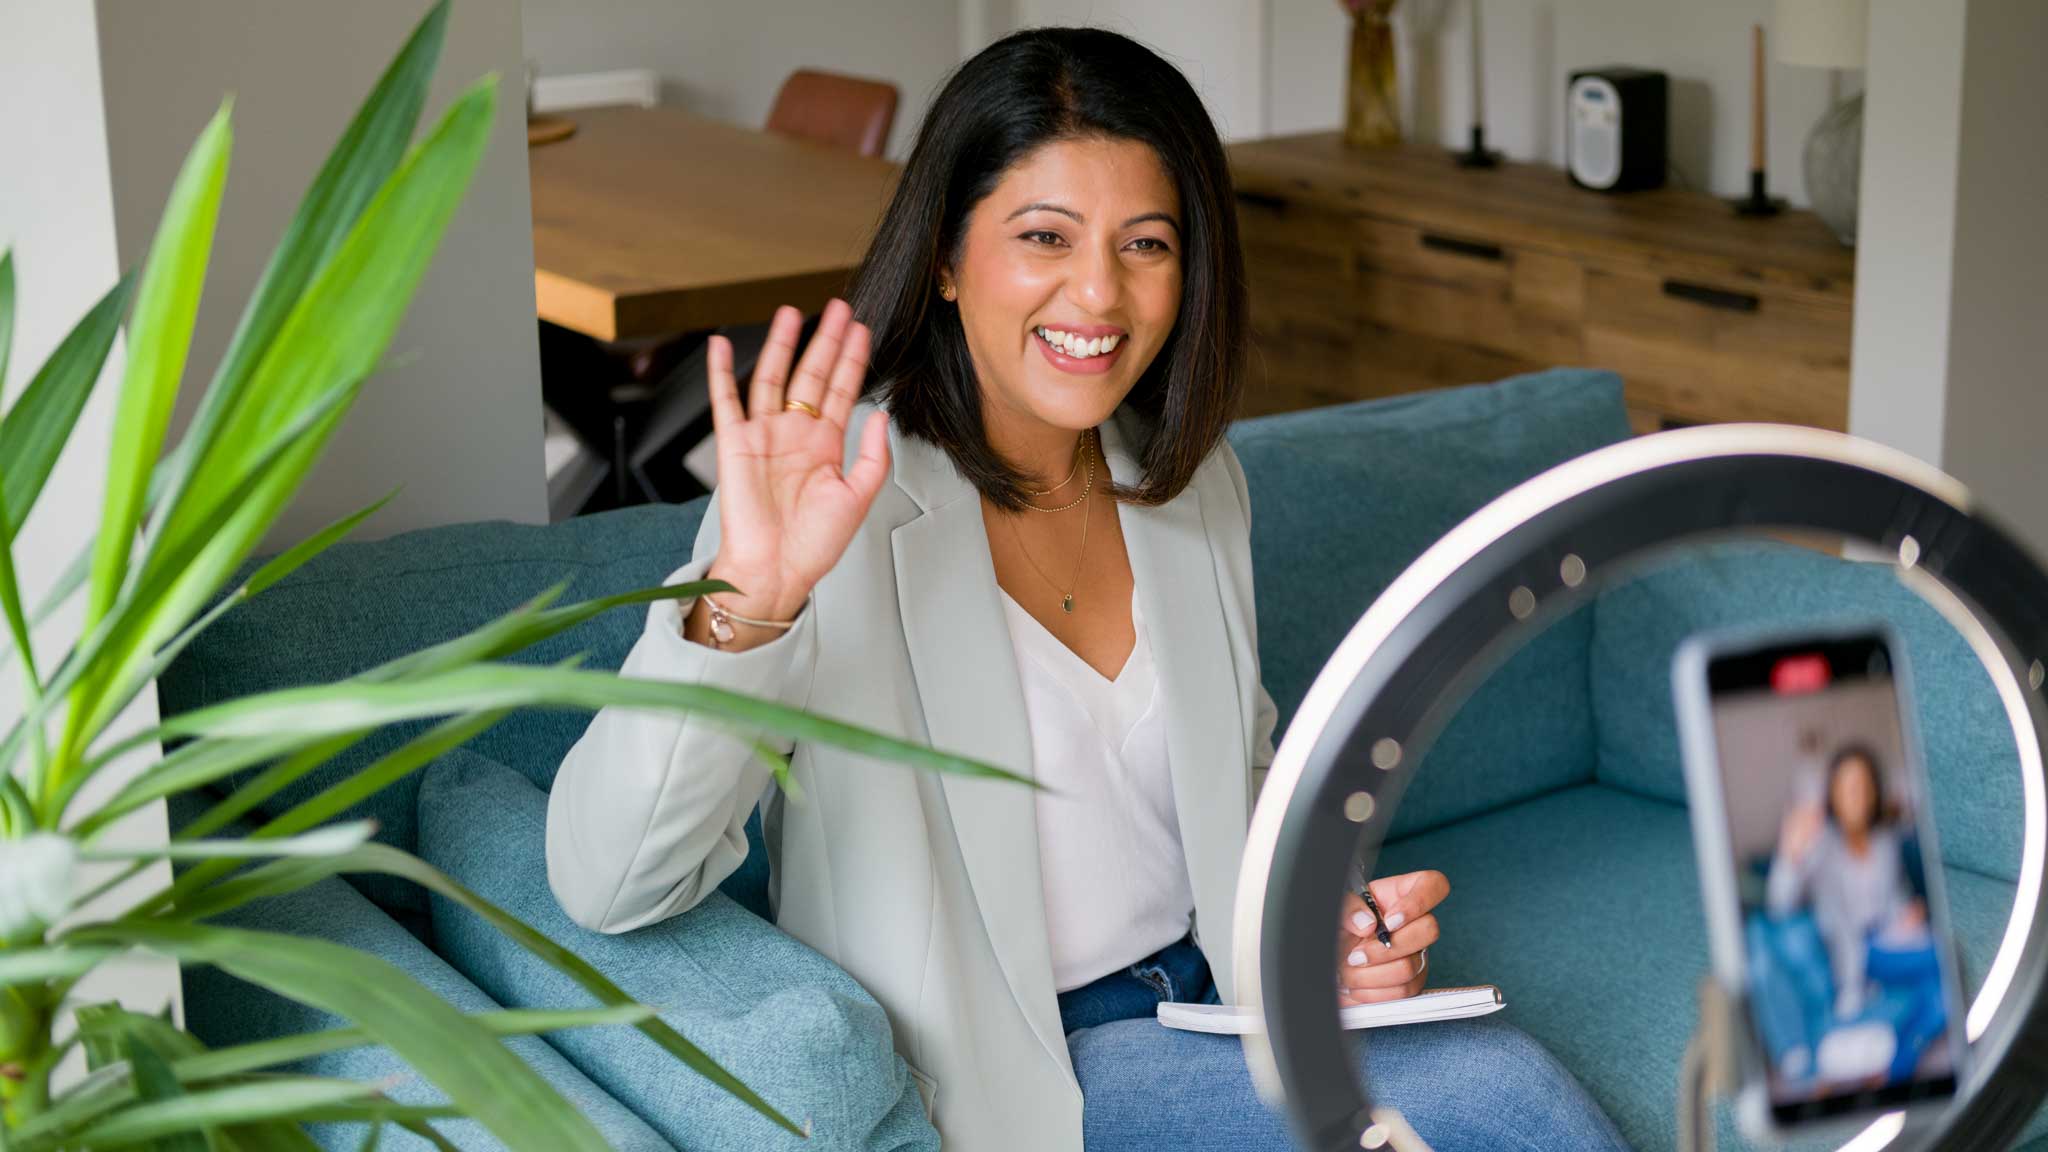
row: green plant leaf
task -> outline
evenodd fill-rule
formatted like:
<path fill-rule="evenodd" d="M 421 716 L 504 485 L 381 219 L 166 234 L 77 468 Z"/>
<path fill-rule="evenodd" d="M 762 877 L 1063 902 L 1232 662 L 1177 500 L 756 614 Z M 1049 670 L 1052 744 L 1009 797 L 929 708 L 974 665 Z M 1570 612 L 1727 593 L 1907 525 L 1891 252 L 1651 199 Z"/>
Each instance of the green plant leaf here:
<path fill-rule="evenodd" d="M 177 653 L 158 653 L 153 657 L 136 641 L 149 611 L 176 578 L 161 570 L 145 573 L 125 591 L 112 612 L 74 649 L 52 680 L 46 696 L 27 709 L 27 722 L 37 725 L 61 694 L 75 686 L 79 689 L 71 698 L 65 747 L 76 747 L 81 731 L 87 744 Z M 358 381 L 343 386 L 297 417 L 261 454 L 258 466 L 242 479 L 229 499 L 246 498 L 277 473 L 298 449 L 298 435 L 342 414 L 362 384 Z M 90 760 L 79 770 L 51 780 L 46 790 L 58 812 L 100 765 Z M 180 563 L 204 546 L 201 539 L 170 550 Z M 223 506 L 206 524 L 216 528 L 234 514 L 232 506 Z M 165 549 L 151 548 L 151 556 L 160 556 Z M 130 672 L 129 665 L 139 661 L 142 666 Z M 76 722 L 81 715 L 91 717 L 82 723 Z"/>
<path fill-rule="evenodd" d="M 172 459 L 166 508 L 179 502 L 194 469 L 213 455 L 224 414 L 243 405 L 250 379 L 310 281 L 354 227 L 364 209 L 392 175 L 413 136 L 443 44 L 448 14 L 448 0 L 441 0 L 430 9 L 364 101 L 313 180 L 257 284 L 186 435 Z M 223 450 L 233 454 L 241 449 L 230 443 Z"/>
<path fill-rule="evenodd" d="M 476 913 L 517 944 L 571 978 L 603 1004 L 622 1007 L 636 1002 L 592 965 L 408 852 L 373 842 L 345 856 L 274 862 L 217 884 L 173 914 L 180 920 L 196 920 L 221 914 L 252 901 L 293 892 L 334 875 L 369 872 L 407 879 Z M 686 1065 L 794 1135 L 808 1135 L 657 1016 L 637 1024 L 639 1030 Z"/>
<path fill-rule="evenodd" d="M 164 1056 L 152 1043 L 147 1035 L 136 1034 L 121 1046 L 130 1063 L 132 1080 L 138 1098 L 146 1108 L 150 1103 L 175 1101 L 188 1095 L 172 1071 Z M 164 1133 L 150 1142 L 151 1152 L 210 1152 L 208 1138 L 198 1129 Z"/>
<path fill-rule="evenodd" d="M 0 249 L 0 386 L 4 386 L 11 347 L 15 297 L 15 281 L 11 249 Z"/>
<path fill-rule="evenodd" d="M 253 598 L 350 534 L 365 520 L 383 507 L 399 493 L 395 487 L 391 492 L 373 503 L 332 523 L 267 562 L 248 578 L 235 594 L 243 599 Z"/>
<path fill-rule="evenodd" d="M 109 756 L 152 739 L 168 736 L 255 738 L 293 729 L 307 738 L 409 720 L 498 709 L 541 707 L 594 711 L 610 706 L 685 713 L 695 711 L 927 770 L 999 779 L 1035 788 L 1035 781 L 994 765 L 944 752 L 868 729 L 708 685 L 620 677 L 612 673 L 491 663 L 385 683 L 350 680 L 333 684 L 286 689 L 238 699 L 181 714 L 110 749 Z"/>
<path fill-rule="evenodd" d="M 237 482 L 245 466 L 240 446 L 262 443 L 338 381 L 368 378 L 383 356 L 484 151 L 494 107 L 495 77 L 489 77 L 465 91 L 382 187 L 294 303 L 245 385 L 249 394 L 263 401 L 225 407 L 216 435 L 219 448 L 191 472 L 189 486 L 167 511 L 161 541 L 174 547 Z M 209 535 L 205 549 L 159 608 L 151 639 L 167 633 L 194 614 L 272 524 L 324 448 L 337 419 L 306 435 L 301 453 L 241 506 L 221 531 Z"/>
<path fill-rule="evenodd" d="M 8 489 L 4 509 L 8 524 L 17 527 L 24 525 L 100 374 L 117 333 L 133 280 L 125 276 L 73 327 L 0 421 L 0 472 L 6 473 Z"/>
<path fill-rule="evenodd" d="M 379 1094 L 382 1085 L 306 1077 L 279 1077 L 255 1083 L 224 1086 L 158 1100 L 143 1101 L 96 1121 L 65 1141 L 69 1144 L 93 1149 L 134 1145 L 184 1133 L 198 1133 L 206 1129 L 273 1119 L 292 1119 L 318 1110 Z"/>
<path fill-rule="evenodd" d="M 53 980 L 73 980 L 122 952 L 120 948 L 59 944 L 50 946 L 23 948 L 0 951 L 0 988 L 42 983 Z"/>
<path fill-rule="evenodd" d="M 158 460 L 186 360 L 203 286 L 232 143 L 231 101 L 225 101 L 197 138 L 175 179 L 145 265 L 130 325 L 125 372 L 115 416 L 105 495 L 88 592 L 86 626 L 90 627 L 112 607 L 126 573 L 150 473 Z"/>
<path fill-rule="evenodd" d="M 376 828 L 375 820 L 363 820 L 322 828 L 297 836 L 278 835 L 274 839 L 190 840 L 132 847 L 87 847 L 81 854 L 81 860 L 130 860 L 145 859 L 198 860 L 245 860 L 259 858 L 336 855 L 350 851 L 369 841 Z"/>
<path fill-rule="evenodd" d="M 79 928 L 72 935 L 79 943 L 142 946 L 187 964 L 213 964 L 229 974 L 357 1023 L 444 1092 L 455 1107 L 478 1121 L 515 1152 L 588 1149 L 597 1152 L 605 1147 L 597 1131 L 544 1081 L 490 1033 L 383 958 L 321 940 L 218 926 L 122 920 Z M 240 1119 L 287 1114 L 273 1111 L 242 1115 Z M 294 1111 L 302 1111 L 311 1104 L 295 1102 Z"/>
<path fill-rule="evenodd" d="M 28 621 L 23 610 L 17 574 L 13 559 L 13 530 L 4 518 L 0 516 L 0 612 L 4 612 L 9 634 L 12 638 L 14 652 L 22 660 L 28 693 L 31 700 L 40 694 L 39 678 L 36 668 Z M 0 469 L 0 508 L 5 506 L 5 472 Z"/>
<path fill-rule="evenodd" d="M 375 1044 L 375 1040 L 361 1028 L 351 1027 L 278 1037 L 180 1058 L 173 1066 L 182 1082 L 193 1083 L 239 1075 L 308 1059 L 326 1053 Z M 656 1015 L 654 1008 L 638 1004 L 574 1010 L 502 1010 L 472 1014 L 471 1019 L 499 1038 L 580 1028 L 637 1024 Z"/>

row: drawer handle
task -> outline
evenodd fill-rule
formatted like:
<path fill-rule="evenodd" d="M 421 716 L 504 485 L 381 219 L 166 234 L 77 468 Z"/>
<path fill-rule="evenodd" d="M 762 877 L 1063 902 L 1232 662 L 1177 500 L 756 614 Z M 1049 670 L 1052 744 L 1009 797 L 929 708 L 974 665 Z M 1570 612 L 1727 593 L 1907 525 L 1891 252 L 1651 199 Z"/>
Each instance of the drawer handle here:
<path fill-rule="evenodd" d="M 1426 232 L 1419 238 L 1423 247 L 1452 254 L 1493 261 L 1504 260 L 1504 250 L 1497 244 L 1467 240 Z"/>
<path fill-rule="evenodd" d="M 1667 296 L 1687 300 L 1709 307 L 1733 311 L 1753 313 L 1759 311 L 1760 299 L 1755 294 L 1735 291 L 1677 280 L 1667 279 L 1662 282 L 1662 290 Z"/>
<path fill-rule="evenodd" d="M 1243 203 L 1275 211 L 1283 211 L 1287 206 L 1287 201 L 1284 197 L 1270 194 L 1239 190 L 1236 194 L 1237 199 Z"/>

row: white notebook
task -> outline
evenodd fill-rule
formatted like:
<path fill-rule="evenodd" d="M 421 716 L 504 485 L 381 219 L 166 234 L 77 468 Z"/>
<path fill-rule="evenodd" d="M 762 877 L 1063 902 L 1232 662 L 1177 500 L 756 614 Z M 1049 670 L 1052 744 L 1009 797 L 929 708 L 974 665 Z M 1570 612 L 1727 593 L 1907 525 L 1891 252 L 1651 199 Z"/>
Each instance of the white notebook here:
<path fill-rule="evenodd" d="M 1433 989 L 1404 999 L 1344 1008 L 1339 1012 L 1344 1029 L 1374 1028 L 1467 1018 L 1487 1015 L 1504 1008 L 1504 999 L 1498 987 L 1492 985 Z M 1162 1002 L 1156 1010 L 1160 1024 L 1182 1030 L 1235 1035 L 1262 1030 L 1262 1015 L 1255 1009 L 1226 1004 L 1220 1005 Z"/>

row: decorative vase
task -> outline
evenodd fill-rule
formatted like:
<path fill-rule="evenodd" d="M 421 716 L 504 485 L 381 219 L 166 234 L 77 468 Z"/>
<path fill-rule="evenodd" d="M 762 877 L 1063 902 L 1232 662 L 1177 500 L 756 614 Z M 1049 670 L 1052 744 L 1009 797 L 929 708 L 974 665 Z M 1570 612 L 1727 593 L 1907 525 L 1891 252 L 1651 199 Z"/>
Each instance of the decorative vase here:
<path fill-rule="evenodd" d="M 1804 151 L 1804 170 L 1806 186 L 1813 210 L 1845 245 L 1855 247 L 1859 196 L 1864 97 L 1861 92 L 1828 112 L 1811 132 Z"/>
<path fill-rule="evenodd" d="M 1398 145 L 1402 139 L 1399 108 L 1397 62 L 1391 15 L 1398 0 L 1360 0 L 1346 4 L 1352 15 L 1344 141 L 1349 147 L 1382 148 Z"/>

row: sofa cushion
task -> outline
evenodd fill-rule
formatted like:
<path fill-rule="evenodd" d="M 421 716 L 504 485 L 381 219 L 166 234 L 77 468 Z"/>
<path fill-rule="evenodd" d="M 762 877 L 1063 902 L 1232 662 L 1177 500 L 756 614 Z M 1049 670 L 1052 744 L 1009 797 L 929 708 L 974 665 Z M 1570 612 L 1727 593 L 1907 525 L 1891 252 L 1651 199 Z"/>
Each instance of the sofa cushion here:
<path fill-rule="evenodd" d="M 1671 688 L 1671 658 L 1678 644 L 1696 632 L 1726 627 L 1879 618 L 1893 623 L 1902 636 L 1912 677 L 1938 835 L 1946 862 L 2010 881 L 2016 880 L 2022 834 L 2020 770 L 2011 730 L 1989 678 L 1961 636 L 1926 602 L 1899 581 L 1892 565 L 1851 562 L 1795 546 L 1748 541 L 1689 549 L 1632 581 L 1603 591 L 1594 607 L 1592 670 L 1599 781 L 1648 796 L 1682 803 L 1685 791 Z"/>
<path fill-rule="evenodd" d="M 1710 964 L 1688 812 L 1681 807 L 1596 784 L 1577 787 L 1388 845 L 1376 870 L 1380 874 L 1423 868 L 1442 869 L 1452 880 L 1452 894 L 1442 907 L 1443 937 L 1429 949 L 1433 984 L 1491 983 L 1503 988 L 1507 1018 L 1542 1042 L 1577 1075 L 1639 1152 L 1656 1152 L 1675 1146 L 1675 1096 L 1680 1060 L 1696 1019 L 1696 986 Z M 1953 927 L 1961 944 L 1966 986 L 1973 995 L 2000 941 L 2016 889 L 2006 881 L 1951 866 L 1944 871 Z M 2029 1135 L 2048 1132 L 2038 1115 Z"/>
<path fill-rule="evenodd" d="M 895 1051 L 889 1021 L 873 998 L 836 965 L 718 892 L 682 916 L 628 933 L 604 936 L 570 922 L 550 894 L 545 867 L 546 796 L 521 774 L 462 749 L 429 768 L 419 794 L 422 855 L 430 862 L 594 965 L 636 999 L 662 1008 L 664 1019 L 792 1120 L 812 1126 L 812 1139 L 801 1142 L 675 1060 L 636 1030 L 585 1030 L 552 1035 L 549 1040 L 576 1066 L 627 1104 L 678 1147 L 690 1149 L 935 1149 L 939 1145 L 907 1066 Z M 464 909 L 437 896 L 431 903 L 436 948 L 485 991 L 511 1006 L 537 1008 L 589 1003 L 587 992 Z"/>
<path fill-rule="evenodd" d="M 242 928 L 324 939 L 359 949 L 390 962 L 454 1007 L 473 1014 L 502 1007 L 344 881 L 332 877 L 294 893 L 252 903 L 218 918 L 217 922 Z M 182 973 L 186 1025 L 203 1043 L 216 1048 L 345 1026 L 346 1020 L 246 983 L 213 967 L 187 967 Z M 576 1068 L 540 1036 L 512 1037 L 504 1042 L 596 1126 L 609 1146 L 622 1152 L 670 1152 L 671 1144 Z M 287 1071 L 366 1082 L 396 1078 L 390 1097 L 403 1103 L 439 1103 L 442 1094 L 387 1048 L 374 1045 L 325 1053 L 290 1065 Z M 504 1146 L 476 1121 L 436 1121 L 437 1126 L 457 1147 L 482 1151 Z M 325 1124 L 308 1127 L 322 1148 L 353 1152 L 363 1145 L 362 1125 Z M 393 1128 L 385 1133 L 379 1147 L 432 1152 L 426 1140 Z"/>
<path fill-rule="evenodd" d="M 1509 488 L 1559 463 L 1628 436 L 1619 377 L 1603 372 L 1555 370 L 1496 383 L 1240 421 L 1229 433 L 1249 486 L 1262 680 L 1278 706 L 1283 731 L 1323 663 L 1367 607 L 1401 571 L 1445 532 Z M 1587 688 L 1590 617 L 1582 611 L 1559 621 L 1492 676 L 1436 743 L 1397 813 L 1396 833 L 1415 831 L 1591 778 L 1591 727 Z"/>
<path fill-rule="evenodd" d="M 260 691 L 336 680 L 474 629 L 566 578 L 563 604 L 657 584 L 688 559 L 706 500 L 686 504 L 637 507 L 548 525 L 483 522 L 422 529 L 377 541 L 337 545 L 250 602 L 222 616 L 158 680 L 160 710 L 167 716 Z M 584 712 L 522 709 L 468 745 L 516 769 L 543 789 L 550 785 L 560 761 L 589 723 Z M 600 616 L 510 658 L 521 663 L 551 663 L 584 652 L 586 667 L 617 669 L 644 627 L 645 609 L 626 607 Z M 273 798 L 262 811 L 272 814 L 306 798 L 427 728 L 425 721 L 385 728 Z M 350 812 L 378 820 L 380 839 L 404 848 L 414 847 L 417 774 L 380 791 Z M 361 876 L 357 887 L 401 916 L 425 912 L 425 894 L 407 881 Z M 255 567 L 253 561 L 226 586 L 232 588 Z"/>

